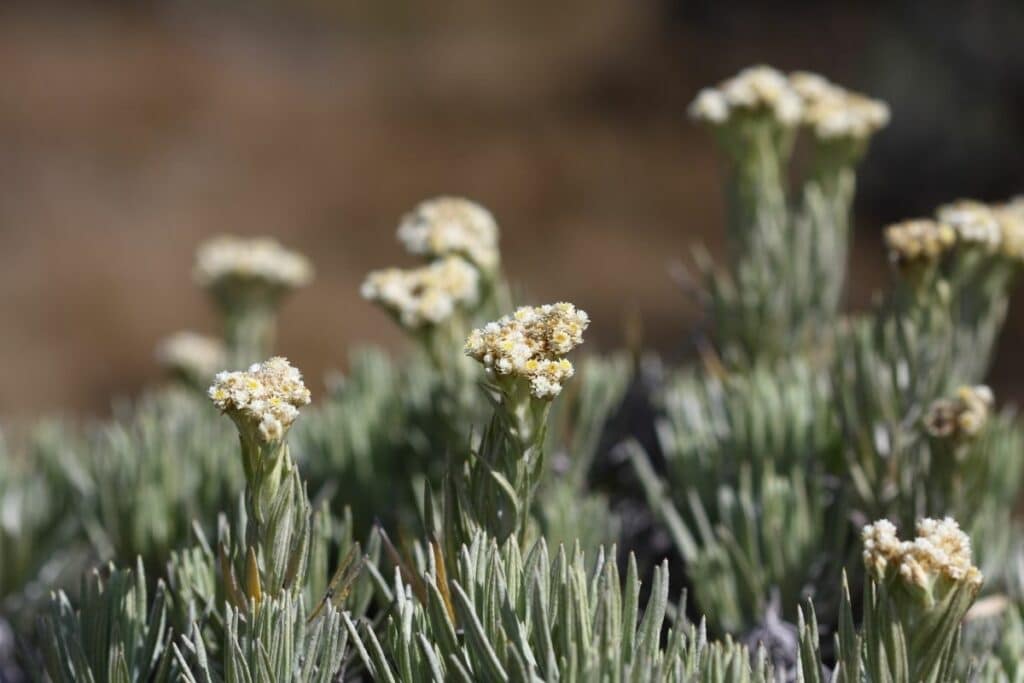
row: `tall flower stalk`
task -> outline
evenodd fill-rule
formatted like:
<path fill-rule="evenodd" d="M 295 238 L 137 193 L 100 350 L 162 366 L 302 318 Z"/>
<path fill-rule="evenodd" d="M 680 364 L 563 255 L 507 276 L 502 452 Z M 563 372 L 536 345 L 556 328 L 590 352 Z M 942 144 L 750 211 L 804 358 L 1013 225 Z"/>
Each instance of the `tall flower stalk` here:
<path fill-rule="evenodd" d="M 465 343 L 466 354 L 484 365 L 485 385 L 494 407 L 494 414 L 479 448 L 469 487 L 478 514 L 489 520 L 490 532 L 502 542 L 514 533 L 524 540 L 533 496 L 544 470 L 544 443 L 551 402 L 561 392 L 564 383 L 573 376 L 575 368 L 565 356 L 583 341 L 583 333 L 589 325 L 589 315 L 569 303 L 562 302 L 538 307 L 523 306 L 513 313 L 472 332 Z"/>
<path fill-rule="evenodd" d="M 399 457 L 411 480 L 439 487 L 445 470 L 444 458 L 438 458 L 464 446 L 472 426 L 486 416 L 486 404 L 477 398 L 475 365 L 461 352 L 463 342 L 478 319 L 488 315 L 507 290 L 500 271 L 499 232 L 495 219 L 486 208 L 465 198 L 440 197 L 419 203 L 401 219 L 396 236 L 408 253 L 422 262 L 409 268 L 390 267 L 369 272 L 362 285 L 361 296 L 377 305 L 403 329 L 418 351 L 406 366 L 414 385 L 399 397 L 406 421 L 402 429 L 419 435 L 419 439 L 406 439 Z"/>
<path fill-rule="evenodd" d="M 500 272 L 499 229 L 493 215 L 481 205 L 468 199 L 452 197 L 439 197 L 421 202 L 403 217 L 397 230 L 397 237 L 408 253 L 426 261 L 424 265 L 407 269 L 389 268 L 371 272 L 364 281 L 362 291 L 364 298 L 378 304 L 395 319 L 426 352 L 443 378 L 465 384 L 465 367 L 457 353 L 458 346 L 469 331 L 473 313 L 493 306 L 506 289 Z"/>
<path fill-rule="evenodd" d="M 702 89 L 690 107 L 691 117 L 710 128 L 729 162 L 726 186 L 729 267 L 718 271 L 702 251 L 697 262 L 704 276 L 706 302 L 721 353 L 733 364 L 744 365 L 786 356 L 796 347 L 809 347 L 822 339 L 837 314 L 845 278 L 851 208 L 855 186 L 855 168 L 865 152 L 870 137 L 889 122 L 886 104 L 842 88 L 815 74 L 800 72 L 787 75 L 765 65 L 746 69 L 715 87 Z M 795 140 L 802 128 L 810 135 L 810 157 L 799 192 L 791 193 L 789 185 L 790 165 Z"/>
<path fill-rule="evenodd" d="M 257 599 L 265 593 L 278 594 L 287 589 L 301 590 L 307 561 L 311 510 L 303 484 L 290 454 L 286 437 L 301 408 L 310 403 L 310 393 L 303 383 L 301 375 L 285 358 L 276 357 L 259 364 L 255 364 L 246 371 L 219 373 L 208 392 L 214 404 L 234 422 L 238 430 L 243 468 L 246 480 L 245 500 L 246 522 L 244 570 L 245 594 L 251 599 Z"/>
<path fill-rule="evenodd" d="M 300 254 L 286 249 L 274 240 L 267 238 L 246 238 L 223 236 L 208 241 L 198 249 L 193 275 L 198 284 L 207 290 L 223 317 L 230 367 L 243 368 L 271 354 L 275 340 L 277 312 L 284 297 L 294 289 L 308 284 L 312 280 L 313 271 L 309 261 Z"/>

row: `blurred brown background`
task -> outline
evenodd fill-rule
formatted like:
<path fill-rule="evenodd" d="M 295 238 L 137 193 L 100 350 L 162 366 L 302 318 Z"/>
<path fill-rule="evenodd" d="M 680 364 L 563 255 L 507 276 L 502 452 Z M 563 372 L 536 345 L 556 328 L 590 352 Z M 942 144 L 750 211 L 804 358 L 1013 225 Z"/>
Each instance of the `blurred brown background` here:
<path fill-rule="evenodd" d="M 861 174 L 851 305 L 861 305 L 885 273 L 877 234 L 885 222 L 921 213 L 960 195 L 995 200 L 1024 190 L 1024 11 L 1020 2 L 814 4 L 667 0 L 517 0 L 376 0 L 152 2 L 0 4 L 0 415 L 106 410 L 111 397 L 135 391 L 159 375 L 151 354 L 157 339 L 180 328 L 213 331 L 214 318 L 190 280 L 192 253 L 201 239 L 222 232 L 272 235 L 311 256 L 319 272 L 315 284 L 286 305 L 281 349 L 312 377 L 342 365 L 349 347 L 371 341 L 398 347 L 402 339 L 387 319 L 359 299 L 356 288 L 367 269 L 407 261 L 393 237 L 398 217 L 418 200 L 444 192 L 470 196 L 492 208 L 502 226 L 506 269 L 537 300 L 570 299 L 592 312 L 597 345 L 621 345 L 625 320 L 640 317 L 648 345 L 674 356 L 682 353 L 697 312 L 672 283 L 666 269 L 698 240 L 720 247 L 719 161 L 707 136 L 686 121 L 685 108 L 695 91 L 753 62 L 810 69 L 890 101 L 895 123 L 878 138 Z M 995 385 L 1014 394 L 1024 393 L 1015 352 L 1024 337 L 1024 308 L 1018 305 L 1002 344 Z"/>

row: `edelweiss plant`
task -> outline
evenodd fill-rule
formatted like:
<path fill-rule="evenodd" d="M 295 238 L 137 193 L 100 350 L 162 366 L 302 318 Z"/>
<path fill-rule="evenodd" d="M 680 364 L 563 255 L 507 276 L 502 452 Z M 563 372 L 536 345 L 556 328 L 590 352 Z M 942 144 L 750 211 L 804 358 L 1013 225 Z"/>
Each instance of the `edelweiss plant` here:
<path fill-rule="evenodd" d="M 515 312 L 470 333 L 465 345 L 466 354 L 483 364 L 486 383 L 495 411 L 475 458 L 468 462 L 469 472 L 468 495 L 472 497 L 471 505 L 480 520 L 487 519 L 486 527 L 501 543 L 515 532 L 524 540 L 534 493 L 545 470 L 544 445 L 551 402 L 562 390 L 563 385 L 575 372 L 573 365 L 565 356 L 583 341 L 582 335 L 590 323 L 587 314 L 569 302 L 535 307 L 523 306 Z"/>
<path fill-rule="evenodd" d="M 1010 289 L 1020 271 L 1024 256 L 1022 237 L 1024 233 L 1024 218 L 1019 201 L 1001 205 L 986 205 L 976 201 L 963 200 L 938 208 L 937 219 L 949 225 L 957 232 L 958 252 L 947 275 L 952 295 L 951 306 L 955 332 L 954 342 L 955 378 L 963 382 L 980 382 L 989 369 L 997 338 L 1006 318 Z"/>
<path fill-rule="evenodd" d="M 923 518 L 917 525 L 917 537 L 911 541 L 899 541 L 895 526 L 884 519 L 868 525 L 862 531 L 864 563 L 869 577 L 865 587 L 863 625 L 859 632 L 854 629 L 848 591 L 844 583 L 839 631 L 836 640 L 838 652 L 835 676 L 842 681 L 909 683 L 929 683 L 954 680 L 960 623 L 975 600 L 983 580 L 980 571 L 973 565 L 970 540 L 951 517 L 940 520 Z M 812 609 L 810 622 L 802 626 L 801 659 L 803 678 L 811 683 L 823 681 L 816 622 Z"/>
<path fill-rule="evenodd" d="M 468 262 L 457 256 L 446 256 L 428 265 L 406 270 L 394 268 L 371 272 L 362 286 L 362 297 L 380 304 L 419 342 L 441 373 L 458 371 L 458 366 L 450 355 L 454 336 L 465 328 L 464 316 L 478 304 L 480 297 L 480 272 Z"/>
<path fill-rule="evenodd" d="M 371 272 L 362 286 L 362 293 L 365 299 L 377 302 L 395 316 L 405 328 L 414 329 L 440 323 L 453 315 L 458 306 L 471 307 L 477 303 L 479 296 L 479 271 L 460 257 L 449 256 L 422 267 L 407 270 L 391 269 Z"/>
<path fill-rule="evenodd" d="M 982 384 L 1017 267 L 1019 205 L 960 202 L 940 209 L 935 220 L 908 221 L 888 227 L 884 236 L 893 270 L 893 284 L 870 312 L 841 318 L 838 306 L 844 275 L 855 166 L 888 116 L 885 106 L 809 74 L 753 68 L 698 96 L 690 113 L 712 129 L 728 157 L 729 268 L 723 275 L 701 260 L 707 277 L 705 295 L 714 345 L 703 347 L 701 366 L 668 376 L 656 398 L 657 451 L 649 458 L 636 442 L 626 448 L 649 504 L 682 557 L 697 609 L 715 631 L 768 642 L 780 666 L 789 663 L 796 604 L 812 595 L 828 624 L 836 624 L 843 606 L 834 589 L 844 565 L 855 583 L 861 582 L 860 568 L 847 562 L 856 553 L 850 520 L 889 517 L 911 525 L 915 519 L 953 514 L 970 520 L 993 591 L 1004 581 L 1016 527 L 1012 512 L 1022 487 L 1012 452 L 1021 435 L 1012 417 L 995 414 L 992 395 Z M 790 147 L 801 128 L 809 132 L 810 158 L 797 193 L 788 189 Z"/>
<path fill-rule="evenodd" d="M 448 384 L 465 384 L 465 365 L 453 351 L 470 330 L 475 312 L 489 310 L 506 298 L 506 287 L 500 271 L 499 234 L 497 223 L 489 211 L 475 202 L 461 198 L 442 197 L 422 202 L 403 218 L 397 230 L 398 239 L 410 254 L 426 260 L 426 265 L 409 269 L 392 268 L 370 272 L 362 287 L 363 297 L 377 303 L 396 319 L 426 352 Z"/>
<path fill-rule="evenodd" d="M 1022 492 L 1024 433 L 1013 410 L 999 406 L 984 382 L 1024 253 L 1024 199 L 993 205 L 963 199 L 884 230 L 893 279 L 868 311 L 841 314 L 856 166 L 888 119 L 887 106 L 809 73 L 754 67 L 697 96 L 690 113 L 712 131 L 727 157 L 728 255 L 723 268 L 698 253 L 710 334 L 696 366 L 673 370 L 638 356 L 567 358 L 583 340 L 590 318 L 570 303 L 512 309 L 493 215 L 470 200 L 444 197 L 423 202 L 400 221 L 398 240 L 420 264 L 370 272 L 361 291 L 407 331 L 416 351 L 398 363 L 373 349 L 355 354 L 347 375 L 329 376 L 327 398 L 315 407 L 299 371 L 270 352 L 276 311 L 286 294 L 310 280 L 310 263 L 271 240 L 217 239 L 200 248 L 195 273 L 225 316 L 225 343 L 180 333 L 161 345 L 158 358 L 184 383 L 199 388 L 234 424 L 238 440 L 199 393 L 172 385 L 116 407 L 114 420 L 46 428 L 0 452 L 0 679 L 8 679 L 11 632 L 28 633 L 35 608 L 54 590 L 37 636 L 21 643 L 40 679 L 251 683 L 255 681 L 641 681 L 915 683 L 1021 683 L 1024 645 L 1024 549 L 1017 510 Z M 670 604 L 668 566 L 673 560 L 692 601 Z M 623 437 L 636 480 L 623 476 L 609 448 Z M 66 588 L 67 574 L 97 563 L 78 596 Z M 636 555 L 614 549 L 620 512 Z M 895 526 L 916 524 L 917 538 L 900 541 Z"/>
<path fill-rule="evenodd" d="M 310 507 L 285 437 L 299 413 L 299 408 L 310 404 L 310 393 L 304 384 L 300 373 L 283 358 L 277 357 L 250 367 L 246 372 L 219 372 L 208 393 L 215 406 L 231 418 L 238 430 L 246 489 L 245 499 L 246 519 L 244 582 L 250 599 L 258 599 L 265 592 L 274 596 L 299 585 L 297 578 L 304 575 L 309 542 Z"/>
<path fill-rule="evenodd" d="M 170 336 L 157 345 L 156 356 L 158 361 L 172 377 L 180 380 L 190 387 L 206 389 L 213 375 L 228 364 L 226 347 L 221 340 L 188 331 L 181 331 Z"/>
<path fill-rule="evenodd" d="M 728 159 L 727 201 L 730 260 L 728 271 L 716 271 L 705 253 L 696 254 L 706 283 L 706 302 L 720 348 L 732 362 L 742 363 L 784 357 L 794 348 L 816 342 L 835 320 L 845 277 L 849 235 L 849 216 L 855 185 L 854 168 L 865 152 L 870 137 L 889 122 L 887 105 L 837 86 L 818 75 L 800 72 L 787 76 L 767 66 L 748 68 L 716 87 L 700 91 L 690 108 L 691 117 L 711 128 Z M 795 203 L 791 201 L 787 177 L 794 142 L 801 127 L 810 133 L 810 161 Z"/>
<path fill-rule="evenodd" d="M 385 310 L 409 335 L 426 361 L 415 354 L 401 371 L 403 387 L 397 390 L 396 403 L 388 418 L 393 422 L 397 411 L 407 420 L 404 430 L 417 435 L 392 446 L 397 467 L 437 487 L 443 474 L 443 460 L 436 457 L 467 437 L 468 429 L 483 416 L 475 388 L 475 375 L 471 364 L 458 350 L 478 316 L 493 307 L 506 290 L 499 268 L 497 223 L 486 209 L 469 200 L 443 197 L 421 203 L 399 223 L 398 238 L 410 254 L 427 261 L 425 265 L 407 269 L 391 268 L 370 272 L 362 286 L 362 295 Z"/>
<path fill-rule="evenodd" d="M 208 292 L 223 317 L 230 363 L 231 367 L 241 368 L 268 356 L 272 350 L 276 328 L 276 315 L 282 299 L 293 290 L 308 284 L 313 276 L 312 266 L 304 256 L 286 249 L 272 239 L 223 236 L 204 243 L 197 252 L 194 273 L 195 281 Z"/>
<path fill-rule="evenodd" d="M 331 681 L 341 672 L 347 640 L 338 609 L 352 589 L 352 556 L 342 562 L 333 580 L 325 582 L 329 516 L 325 507 L 316 519 L 285 439 L 301 408 L 309 404 L 311 395 L 297 369 L 279 357 L 251 366 L 246 372 L 220 372 L 209 390 L 210 399 L 237 427 L 245 476 L 244 516 L 239 519 L 239 541 L 233 542 L 223 524 L 218 551 L 221 589 L 209 585 L 214 556 L 207 546 L 176 558 L 171 571 L 192 600 L 189 614 L 210 613 L 211 593 L 223 599 L 223 609 L 213 612 L 220 627 L 194 625 L 175 655 L 187 681 L 210 680 L 216 674 L 229 683 L 257 680 Z M 311 585 L 323 597 L 307 595 Z M 359 556 L 358 544 L 352 552 Z"/>
<path fill-rule="evenodd" d="M 333 499 L 351 506 L 358 526 L 375 520 L 404 532 L 419 528 L 423 488 L 442 489 L 447 454 L 460 459 L 469 449 L 478 453 L 482 434 L 476 427 L 487 419 L 488 402 L 480 400 L 478 365 L 462 351 L 472 326 L 482 326 L 507 297 L 507 287 L 501 275 L 497 226 L 487 210 L 465 199 L 440 198 L 422 203 L 401 221 L 398 240 L 415 256 L 428 260 L 425 265 L 409 269 L 392 268 L 371 272 L 362 286 L 363 294 L 377 304 L 409 334 L 417 352 L 397 363 L 378 352 L 361 351 L 352 357 L 348 374 L 331 380 L 326 402 L 306 417 L 296 434 L 295 454 L 314 488 L 335 492 Z M 547 435 L 548 448 L 558 456 L 550 463 L 562 475 L 571 470 L 572 476 L 555 479 L 536 514 L 542 526 L 553 533 L 563 527 L 566 541 L 576 538 L 579 522 L 589 524 L 587 548 L 614 541 L 614 525 L 606 501 L 586 490 L 586 481 L 607 417 L 618 406 L 630 377 L 630 364 L 623 358 L 605 362 L 591 358 Z M 572 501 L 582 498 L 588 502 L 586 520 Z M 378 502 L 382 494 L 395 503 L 382 511 Z"/>
<path fill-rule="evenodd" d="M 988 205 L 973 200 L 961 200 L 937 209 L 936 220 L 919 219 L 890 226 L 886 232 L 886 243 L 898 274 L 907 285 L 917 306 L 930 306 L 947 318 L 950 328 L 951 377 L 955 381 L 976 383 L 982 380 L 990 365 L 996 339 L 1005 320 L 1010 289 L 1021 267 L 1024 218 L 1019 199 L 1004 204 Z"/>

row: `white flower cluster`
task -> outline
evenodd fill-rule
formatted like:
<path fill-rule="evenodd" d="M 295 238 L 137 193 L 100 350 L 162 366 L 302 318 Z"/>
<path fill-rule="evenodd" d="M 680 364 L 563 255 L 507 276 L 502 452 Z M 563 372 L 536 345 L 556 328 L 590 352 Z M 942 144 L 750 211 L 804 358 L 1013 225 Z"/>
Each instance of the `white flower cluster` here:
<path fill-rule="evenodd" d="M 812 130 L 817 137 L 823 139 L 837 139 L 842 138 L 865 139 L 887 125 L 890 118 L 889 107 L 883 102 L 846 89 L 817 74 L 806 72 L 795 72 L 789 76 L 789 83 L 803 102 L 803 123 Z"/>
<path fill-rule="evenodd" d="M 866 567 L 878 578 L 882 578 L 890 568 L 894 569 L 907 584 L 929 590 L 937 578 L 944 577 L 953 582 L 979 587 L 983 579 L 982 574 L 973 564 L 971 544 L 969 538 L 951 517 L 940 520 L 926 518 L 919 521 L 916 528 L 917 538 L 912 541 L 899 541 L 895 526 L 887 520 L 880 520 L 864 527 L 862 532 L 863 556 Z"/>
<path fill-rule="evenodd" d="M 198 249 L 194 269 L 194 277 L 199 284 L 205 287 L 215 287 L 227 281 L 245 281 L 258 280 L 280 289 L 293 289 L 307 284 L 312 278 L 312 267 L 308 260 L 299 253 L 286 249 L 275 240 L 268 238 L 244 238 L 233 236 L 220 236 L 207 241 Z"/>
<path fill-rule="evenodd" d="M 948 223 L 956 230 L 959 240 L 964 243 L 980 246 L 990 251 L 999 251 L 1008 258 L 1016 260 L 1024 260 L 1024 197 L 1017 197 L 1004 203 L 991 205 L 973 200 L 963 199 L 941 207 L 937 213 L 939 219 Z"/>
<path fill-rule="evenodd" d="M 159 363 L 169 370 L 207 379 L 211 378 L 220 369 L 224 367 L 227 361 L 227 354 L 225 346 L 219 339 L 188 331 L 180 331 L 161 341 L 156 348 L 156 357 Z"/>
<path fill-rule="evenodd" d="M 209 397 L 220 410 L 230 415 L 240 426 L 255 427 L 259 438 L 266 442 L 280 441 L 298 415 L 298 409 L 310 403 L 310 393 L 304 384 L 300 372 L 283 357 L 274 357 L 260 364 L 254 364 L 246 371 L 218 373 L 208 392 Z"/>
<path fill-rule="evenodd" d="M 973 200 L 963 199 L 940 207 L 936 212 L 937 220 L 919 219 L 906 221 L 889 226 L 885 232 L 885 241 L 891 261 L 901 265 L 937 259 L 957 244 L 979 247 L 989 252 L 998 252 L 1010 259 L 1024 262 L 1024 198 L 1016 198 L 1005 203 L 991 205 Z"/>
<path fill-rule="evenodd" d="M 997 213 L 989 206 L 981 202 L 964 199 L 940 207 L 935 214 L 938 220 L 952 227 L 956 232 L 959 241 L 966 244 L 974 244 L 993 251 L 999 248 L 1002 240 L 1002 231 Z"/>
<path fill-rule="evenodd" d="M 560 393 L 563 383 L 574 374 L 573 365 L 564 356 L 583 341 L 582 335 L 589 325 L 589 316 L 570 303 L 563 302 L 535 307 L 520 307 L 516 312 L 471 333 L 466 342 L 465 349 L 467 354 L 482 363 L 489 375 L 520 378 L 529 382 L 531 395 L 540 399 L 552 399 Z"/>
<path fill-rule="evenodd" d="M 956 243 L 956 231 L 947 224 L 927 219 L 915 219 L 894 224 L 887 227 L 884 234 L 884 239 L 890 260 L 900 266 L 936 260 Z"/>
<path fill-rule="evenodd" d="M 736 113 L 769 112 L 780 124 L 793 127 L 801 121 L 803 106 L 801 99 L 784 74 L 773 68 L 761 65 L 747 68 L 717 86 L 701 90 L 689 108 L 689 115 L 695 120 L 716 125 L 727 123 Z"/>
<path fill-rule="evenodd" d="M 716 87 L 702 89 L 690 106 L 689 113 L 692 119 L 715 125 L 726 124 L 736 113 L 769 112 L 783 126 L 807 125 L 820 139 L 865 139 L 888 124 L 890 116 L 889 107 L 883 102 L 846 89 L 831 82 L 819 75 L 807 72 L 795 72 L 788 76 L 775 69 L 764 65 L 745 69 Z"/>
<path fill-rule="evenodd" d="M 963 386 L 958 389 L 955 399 L 939 399 L 932 403 L 924 418 L 925 428 L 930 435 L 937 438 L 958 437 L 970 437 L 979 433 L 987 421 L 994 404 L 994 396 L 990 388 L 984 385 Z"/>
<path fill-rule="evenodd" d="M 471 306 L 477 302 L 479 295 L 479 271 L 460 257 L 450 256 L 424 266 L 408 270 L 391 268 L 371 272 L 362 285 L 361 293 L 364 298 L 377 303 L 396 316 L 403 326 L 413 329 L 442 322 L 450 317 L 458 306 Z"/>
<path fill-rule="evenodd" d="M 1001 250 L 1008 257 L 1019 261 L 1024 259 L 1024 196 L 1019 196 L 1001 204 L 997 204 L 993 208 L 1000 225 L 1001 235 Z"/>
<path fill-rule="evenodd" d="M 498 236 L 498 226 L 492 214 L 485 207 L 466 199 L 451 197 L 441 197 L 422 202 L 403 218 L 397 232 L 399 239 L 410 253 L 432 257 L 459 255 L 469 260 L 485 271 L 493 271 L 499 263 Z"/>

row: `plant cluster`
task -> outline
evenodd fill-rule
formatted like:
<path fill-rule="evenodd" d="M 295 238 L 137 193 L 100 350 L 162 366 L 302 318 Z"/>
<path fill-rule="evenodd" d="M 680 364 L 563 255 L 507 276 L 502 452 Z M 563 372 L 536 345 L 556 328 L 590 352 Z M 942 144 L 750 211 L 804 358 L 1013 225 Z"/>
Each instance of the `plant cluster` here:
<path fill-rule="evenodd" d="M 219 238 L 199 247 L 194 274 L 223 318 L 220 337 L 178 332 L 156 350 L 169 379 L 98 423 L 45 421 L 26 429 L 7 426 L 0 447 L 0 680 L 238 682 L 596 681 L 930 683 L 1024 681 L 1024 544 L 1016 515 L 1024 478 L 1024 430 L 984 383 L 1024 253 L 1024 200 L 992 205 L 962 199 L 883 231 L 892 279 L 867 311 L 842 308 L 857 165 L 890 116 L 886 105 L 813 74 L 754 67 L 698 94 L 690 114 L 712 131 L 727 160 L 728 252 L 720 264 L 698 250 L 693 286 L 707 313 L 697 362 L 671 368 L 628 354 L 580 353 L 592 319 L 572 302 L 517 306 L 502 268 L 497 221 L 479 204 L 452 196 L 425 201 L 401 219 L 396 236 L 416 265 L 370 271 L 361 293 L 406 331 L 411 351 L 399 360 L 373 348 L 352 352 L 346 372 L 329 376 L 322 397 L 274 346 L 278 308 L 314 273 L 308 259 L 270 239 Z M 799 137 L 808 153 L 792 153 Z"/>

